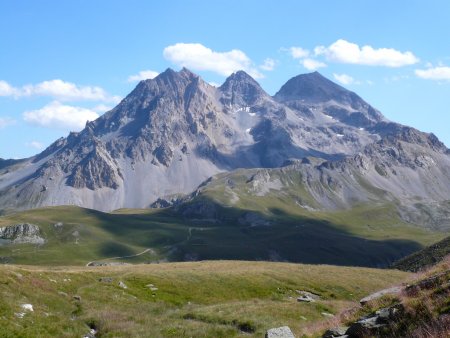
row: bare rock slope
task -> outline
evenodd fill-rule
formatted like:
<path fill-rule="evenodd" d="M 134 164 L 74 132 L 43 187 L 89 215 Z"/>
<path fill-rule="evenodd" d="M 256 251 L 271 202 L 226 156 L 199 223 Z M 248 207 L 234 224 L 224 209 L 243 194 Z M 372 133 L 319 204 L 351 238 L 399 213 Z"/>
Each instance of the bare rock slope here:
<path fill-rule="evenodd" d="M 409 217 L 419 220 L 423 213 L 416 214 L 416 201 L 425 201 L 424 205 L 441 207 L 443 201 L 450 200 L 450 158 L 448 149 L 434 136 L 386 120 L 383 115 L 355 94 L 332 82 L 316 72 L 298 76 L 288 81 L 273 98 L 267 94 L 254 79 L 242 71 L 232 74 L 220 88 L 213 87 L 185 68 L 178 72 L 169 69 L 152 80 L 141 81 L 133 91 L 113 109 L 94 121 L 88 122 L 83 130 L 58 140 L 37 156 L 19 161 L 0 160 L 0 210 L 23 209 L 54 205 L 71 204 L 107 211 L 125 207 L 148 207 L 159 198 L 192 192 L 204 180 L 221 172 L 228 172 L 240 168 L 280 168 L 288 162 L 302 172 L 309 190 L 324 208 L 337 208 L 372 199 L 373 191 L 364 185 L 364 181 L 386 193 L 386 198 L 404 200 L 402 211 Z M 334 186 L 332 197 L 324 186 Z M 310 165 L 305 158 L 316 158 Z"/>

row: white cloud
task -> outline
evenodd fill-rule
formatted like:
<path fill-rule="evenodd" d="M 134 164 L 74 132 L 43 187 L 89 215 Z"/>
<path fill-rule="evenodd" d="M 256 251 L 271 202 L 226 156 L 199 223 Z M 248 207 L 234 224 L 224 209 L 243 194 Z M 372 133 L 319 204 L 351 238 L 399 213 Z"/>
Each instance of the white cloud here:
<path fill-rule="evenodd" d="M 210 84 L 210 85 L 218 88 L 219 86 L 220 88 L 220 84 L 219 84 L 215 82 L 212 81 L 208 83 Z"/>
<path fill-rule="evenodd" d="M 417 63 L 420 60 L 410 51 L 403 52 L 390 48 L 382 48 L 376 49 L 368 45 L 360 47 L 356 44 L 342 39 L 339 39 L 328 47 L 319 46 L 314 49 L 315 55 L 324 55 L 328 60 L 341 63 L 377 66 L 400 67 Z"/>
<path fill-rule="evenodd" d="M 9 117 L 0 117 L 0 129 L 4 128 L 13 124 L 16 122 L 15 120 Z"/>
<path fill-rule="evenodd" d="M 10 85 L 10 84 L 5 81 L 0 80 L 0 96 L 12 96 L 16 95 L 16 89 Z"/>
<path fill-rule="evenodd" d="M 313 59 L 308 58 L 301 61 L 301 62 L 304 68 L 311 71 L 328 66 L 324 63 Z"/>
<path fill-rule="evenodd" d="M 0 81 L 0 96 L 12 96 L 16 98 L 22 97 L 41 96 L 46 96 L 54 98 L 61 101 L 95 101 L 112 102 L 117 103 L 121 98 L 117 96 L 110 96 L 103 88 L 96 86 L 81 86 L 58 79 L 45 81 L 35 84 L 30 84 L 20 87 L 14 87 L 4 81 Z"/>
<path fill-rule="evenodd" d="M 143 80 L 152 79 L 159 75 L 159 73 L 155 71 L 149 70 L 144 70 L 142 71 L 141 71 L 137 74 L 129 76 L 127 81 L 130 82 L 135 82 Z"/>
<path fill-rule="evenodd" d="M 108 95 L 105 90 L 99 87 L 85 86 L 79 86 L 73 83 L 64 81 L 59 79 L 44 81 L 34 85 L 24 85 L 20 91 L 20 95 L 25 96 L 49 96 L 64 101 L 90 100 L 99 101 L 115 101 L 115 98 Z"/>
<path fill-rule="evenodd" d="M 195 70 L 204 71 L 212 71 L 224 76 L 227 76 L 239 70 L 244 70 L 252 76 L 256 78 L 262 78 L 263 76 L 259 71 L 255 69 L 253 63 L 247 55 L 240 50 L 234 49 L 227 52 L 217 52 L 198 43 L 177 43 L 177 44 L 166 47 L 163 52 L 164 57 L 175 64 Z"/>
<path fill-rule="evenodd" d="M 440 66 L 436 67 L 427 69 L 416 69 L 415 72 L 416 76 L 417 76 L 423 79 L 438 80 L 450 80 L 450 67 L 446 66 Z"/>
<path fill-rule="evenodd" d="M 276 61 L 275 60 L 270 58 L 266 58 L 263 63 L 264 64 L 260 65 L 260 68 L 266 71 L 270 71 L 274 70 L 276 63 Z"/>
<path fill-rule="evenodd" d="M 27 143 L 26 142 L 26 146 L 39 150 L 43 149 L 44 147 L 44 146 L 41 142 L 37 141 L 32 141 Z"/>
<path fill-rule="evenodd" d="M 65 129 L 72 131 L 78 131 L 84 128 L 87 121 L 92 121 L 100 117 L 97 113 L 91 110 L 84 108 L 66 105 L 64 105 L 57 101 L 54 101 L 40 109 L 26 112 L 22 115 L 25 121 L 32 124 L 44 127 Z"/>
<path fill-rule="evenodd" d="M 310 53 L 308 50 L 304 49 L 301 47 L 292 47 L 288 49 L 288 50 L 293 58 L 295 59 L 299 59 L 308 57 Z"/>
<path fill-rule="evenodd" d="M 103 114 L 104 113 L 112 109 L 113 107 L 107 105 L 101 104 L 100 104 L 93 107 L 91 109 L 92 111 Z"/>
<path fill-rule="evenodd" d="M 340 83 L 346 85 L 352 84 L 355 83 L 355 79 L 352 77 L 346 74 L 339 74 L 333 73 L 333 77 Z"/>

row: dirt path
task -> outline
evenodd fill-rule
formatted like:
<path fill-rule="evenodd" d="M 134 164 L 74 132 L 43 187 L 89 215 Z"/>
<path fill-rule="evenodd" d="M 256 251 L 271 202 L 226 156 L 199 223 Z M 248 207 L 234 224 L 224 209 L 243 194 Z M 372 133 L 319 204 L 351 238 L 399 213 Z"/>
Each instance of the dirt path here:
<path fill-rule="evenodd" d="M 106 258 L 101 260 L 91 261 L 86 264 L 86 266 L 92 266 L 91 264 L 95 263 L 96 262 L 101 262 L 111 260 L 127 258 L 131 258 L 140 256 L 149 252 L 151 252 L 154 250 L 150 248 L 147 249 L 137 254 L 131 255 L 114 257 Z"/>

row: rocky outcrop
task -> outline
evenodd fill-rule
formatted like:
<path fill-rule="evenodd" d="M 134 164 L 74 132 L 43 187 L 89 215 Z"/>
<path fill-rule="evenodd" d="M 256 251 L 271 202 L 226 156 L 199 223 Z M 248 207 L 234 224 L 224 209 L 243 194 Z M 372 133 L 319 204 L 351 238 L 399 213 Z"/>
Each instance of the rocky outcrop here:
<path fill-rule="evenodd" d="M 10 226 L 0 227 L 0 239 L 6 240 L 9 242 L 16 244 L 24 243 L 39 244 L 44 244 L 45 240 L 42 236 L 39 226 L 33 224 L 23 223 L 24 224 L 8 225 Z"/>
<path fill-rule="evenodd" d="M 376 337 L 381 335 L 385 328 L 393 324 L 403 315 L 404 309 L 401 304 L 398 304 L 387 308 L 383 308 L 370 315 L 361 318 L 350 326 L 345 333 L 349 338 L 370 337 L 374 336 Z"/>
<path fill-rule="evenodd" d="M 288 326 L 284 326 L 282 327 L 274 328 L 267 330 L 265 337 L 266 338 L 295 338 L 295 337 L 291 330 Z"/>
<path fill-rule="evenodd" d="M 321 336 L 325 338 L 340 337 L 354 338 L 377 337 L 447 337 L 449 332 L 450 317 L 448 313 L 448 302 L 450 295 L 450 271 L 446 265 L 442 265 L 440 269 L 405 287 L 386 289 L 367 297 L 361 301 L 362 307 L 359 311 L 366 311 L 370 309 L 370 313 L 349 324 L 348 328 L 332 329 L 328 330 Z M 374 311 L 373 306 L 387 302 L 395 302 L 394 305 L 380 308 Z M 382 300 L 381 297 L 394 294 L 396 296 Z M 443 266 L 446 270 L 441 272 Z"/>
<path fill-rule="evenodd" d="M 329 338 L 346 337 L 346 332 L 348 329 L 348 327 L 343 326 L 341 327 L 337 327 L 330 329 L 329 329 L 324 333 L 322 337 L 325 338 Z"/>
<path fill-rule="evenodd" d="M 360 302 L 361 305 L 364 305 L 369 302 L 380 298 L 386 295 L 398 295 L 403 289 L 402 287 L 396 286 L 394 287 L 388 288 L 374 293 L 361 299 Z"/>
<path fill-rule="evenodd" d="M 299 297 L 297 297 L 297 301 L 300 302 L 314 302 L 318 300 L 320 300 L 320 296 L 316 294 L 307 291 L 297 290 L 296 291 L 299 295 Z"/>

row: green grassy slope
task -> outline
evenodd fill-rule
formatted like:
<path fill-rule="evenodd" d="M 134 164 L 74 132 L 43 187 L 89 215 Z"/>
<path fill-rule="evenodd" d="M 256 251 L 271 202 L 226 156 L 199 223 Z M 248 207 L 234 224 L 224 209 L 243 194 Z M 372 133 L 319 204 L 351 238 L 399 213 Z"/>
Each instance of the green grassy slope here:
<path fill-rule="evenodd" d="M 450 255 L 450 236 L 424 249 L 410 255 L 394 263 L 392 267 L 405 271 L 411 271 L 416 272 L 424 269 L 437 263 L 441 261 L 445 256 Z"/>
<path fill-rule="evenodd" d="M 194 215 L 185 215 L 182 210 L 121 210 L 114 213 L 104 213 L 92 210 L 68 206 L 37 209 L 0 217 L 0 226 L 26 222 L 39 225 L 47 242 L 40 246 L 28 244 L 0 246 L 0 258 L 3 263 L 62 265 L 84 265 L 89 262 L 113 257 L 133 255 L 151 249 L 144 254 L 133 258 L 111 260 L 135 263 L 144 262 L 217 259 L 276 260 L 297 262 L 363 266 L 384 266 L 442 238 L 443 234 L 421 229 L 401 222 L 389 206 L 368 207 L 362 206 L 351 210 L 335 212 L 303 211 L 294 208 L 286 201 L 266 196 L 252 198 L 260 210 L 249 206 L 245 208 L 224 206 L 211 198 L 206 200 L 203 195 L 186 206 L 191 207 L 200 201 L 202 205 L 211 205 L 215 208 L 214 219 L 198 218 Z M 255 217 L 267 221 L 271 225 L 253 226 L 242 220 L 249 212 Z M 267 199 L 270 208 L 264 209 L 264 203 L 257 198 Z M 54 227 L 57 222 L 63 223 L 63 227 Z"/>
<path fill-rule="evenodd" d="M 40 267 L 0 266 L 0 337 L 80 337 L 89 331 L 89 324 L 99 330 L 97 337 L 261 337 L 268 328 L 289 325 L 298 338 L 305 333 L 314 334 L 314 324 L 327 320 L 323 312 L 334 314 L 345 308 L 351 307 L 362 297 L 378 289 L 404 281 L 410 274 L 398 271 L 328 266 L 319 266 L 264 262 L 206 261 L 205 262 L 171 263 L 110 267 L 66 267 L 56 268 Z M 315 303 L 300 303 L 296 301 L 296 290 L 310 291 L 320 295 L 322 299 Z M 33 304 L 34 312 L 28 312 L 21 309 L 21 304 Z M 98 281 L 103 277 L 113 278 L 111 282 Z M 118 285 L 121 280 L 128 288 L 124 289 Z M 158 290 L 150 290 L 147 284 L 152 284 Z M 18 317 L 20 313 L 25 313 L 22 319 Z"/>

